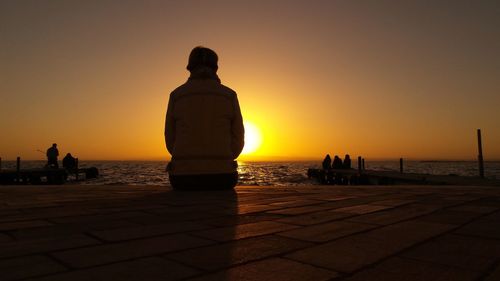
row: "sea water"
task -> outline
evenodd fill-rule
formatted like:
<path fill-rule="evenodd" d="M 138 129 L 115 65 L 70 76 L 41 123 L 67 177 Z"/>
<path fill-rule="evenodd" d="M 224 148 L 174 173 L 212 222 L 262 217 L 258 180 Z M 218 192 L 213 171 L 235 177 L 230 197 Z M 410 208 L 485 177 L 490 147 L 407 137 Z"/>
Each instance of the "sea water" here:
<path fill-rule="evenodd" d="M 167 161 L 79 161 L 80 168 L 89 167 L 97 167 L 100 174 L 99 178 L 78 182 L 78 184 L 107 185 L 151 185 L 162 186 L 169 185 L 168 177 L 165 170 Z M 296 185 L 305 185 L 318 184 L 313 180 L 307 178 L 307 168 L 320 168 L 322 161 L 302 161 L 300 162 L 239 162 L 239 185 L 279 186 Z M 479 175 L 477 162 L 473 161 L 404 161 L 404 171 L 410 173 L 419 173 L 441 175 L 475 176 Z M 364 168 L 374 170 L 399 171 L 399 161 L 366 161 Z M 486 178 L 500 179 L 500 162 L 491 162 L 487 161 L 484 165 Z M 21 164 L 22 168 L 40 168 L 44 166 L 45 161 L 23 161 Z M 2 169 L 15 169 L 15 161 L 2 161 Z M 355 160 L 352 167 L 357 168 Z"/>

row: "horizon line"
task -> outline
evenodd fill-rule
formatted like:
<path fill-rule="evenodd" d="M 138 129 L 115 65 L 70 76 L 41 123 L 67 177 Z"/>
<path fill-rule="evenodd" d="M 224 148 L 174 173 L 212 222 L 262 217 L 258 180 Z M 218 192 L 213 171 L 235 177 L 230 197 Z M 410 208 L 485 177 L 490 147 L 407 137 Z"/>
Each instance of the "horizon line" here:
<path fill-rule="evenodd" d="M 262 159 L 246 159 L 248 160 L 241 159 L 237 159 L 234 161 L 243 162 L 299 162 L 318 161 L 322 162 L 323 158 L 292 158 L 276 157 L 277 159 L 268 158 Z M 404 161 L 436 162 L 477 162 L 479 159 L 456 158 L 458 159 L 448 158 L 439 158 L 435 159 L 429 158 L 403 158 Z M 172 159 L 146 158 L 142 159 L 138 158 L 132 158 L 130 159 L 92 159 L 78 160 L 83 161 L 89 161 L 93 162 L 106 161 L 116 161 L 145 162 L 167 162 Z M 385 158 L 381 157 L 374 158 L 364 158 L 366 162 L 375 161 L 399 161 L 400 158 L 395 158 L 389 157 Z M 24 161 L 48 161 L 45 159 L 25 159 L 21 158 L 21 162 Z M 484 162 L 499 162 L 500 159 L 494 158 L 492 159 L 483 159 Z M 18 159 L 4 159 L 0 158 L 1 161 L 15 161 Z M 353 162 L 357 161 L 357 157 L 352 159 Z M 63 159 L 58 159 L 59 162 Z"/>

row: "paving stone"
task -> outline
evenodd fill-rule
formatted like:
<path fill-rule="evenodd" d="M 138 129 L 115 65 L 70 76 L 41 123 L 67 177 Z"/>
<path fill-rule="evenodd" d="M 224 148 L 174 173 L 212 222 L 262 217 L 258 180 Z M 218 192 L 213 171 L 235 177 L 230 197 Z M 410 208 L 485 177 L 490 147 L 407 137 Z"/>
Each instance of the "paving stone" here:
<path fill-rule="evenodd" d="M 45 237 L 37 239 L 25 241 L 13 241 L 0 244 L 0 258 L 20 256 L 29 254 L 40 253 L 45 253 L 54 251 L 99 244 L 99 241 L 90 237 L 83 235 L 74 235 L 62 238 L 56 237 Z"/>
<path fill-rule="evenodd" d="M 375 213 L 362 215 L 350 218 L 349 220 L 357 222 L 384 225 L 390 224 L 409 219 L 428 214 L 437 210 L 441 208 L 439 206 L 429 205 L 411 204 L 391 209 L 380 211 Z"/>
<path fill-rule="evenodd" d="M 168 234 L 178 233 L 196 230 L 207 229 L 207 226 L 200 223 L 188 222 L 179 222 L 175 223 L 152 225 L 138 226 L 123 228 L 117 228 L 109 230 L 91 231 L 90 233 L 95 236 L 103 240 L 112 242 L 135 239 L 139 238 L 143 238 Z"/>
<path fill-rule="evenodd" d="M 30 220 L 47 219 L 68 216 L 75 216 L 90 215 L 94 213 L 85 208 L 63 208 L 59 206 L 58 207 L 48 208 L 39 208 L 23 209 L 23 213 L 20 213 L 3 217 L 0 217 L 0 221 L 3 222 L 9 221 Z"/>
<path fill-rule="evenodd" d="M 323 244 L 295 252 L 287 256 L 292 259 L 314 265 L 325 267 L 340 272 L 351 272 L 378 261 L 384 258 L 397 253 L 401 250 L 440 234 L 451 229 L 450 225 L 408 221 L 372 230 L 364 233 L 356 234 Z"/>
<path fill-rule="evenodd" d="M 250 281 L 305 281 L 313 280 L 318 281 L 329 280 L 338 276 L 337 273 L 327 270 L 281 258 L 272 258 L 261 261 L 259 261 L 231 268 L 220 272 L 199 277 L 194 279 L 189 279 L 189 281 L 214 281 L 227 280 Z"/>
<path fill-rule="evenodd" d="M 303 199 L 299 200 L 285 200 L 287 201 L 274 202 L 269 205 L 274 206 L 282 208 L 299 207 L 311 205 L 315 205 L 320 204 L 325 202 L 323 202 L 318 200 L 314 200 Z"/>
<path fill-rule="evenodd" d="M 227 241 L 257 236 L 271 234 L 292 229 L 297 228 L 297 226 L 271 221 L 263 221 L 261 222 L 251 223 L 247 224 L 243 224 L 235 226 L 218 228 L 209 230 L 199 231 L 193 234 L 207 238 L 218 241 Z"/>
<path fill-rule="evenodd" d="M 387 199 L 389 200 L 376 201 L 371 204 L 386 206 L 390 206 L 395 207 L 409 204 L 415 202 L 414 200 L 396 199 Z"/>
<path fill-rule="evenodd" d="M 4 259 L 0 260 L 0 281 L 14 280 L 47 274 L 59 272 L 67 270 L 66 268 L 58 263 L 47 257 L 43 256 L 27 256 L 18 258 Z"/>
<path fill-rule="evenodd" d="M 452 200 L 447 199 L 444 197 L 438 197 L 440 198 L 435 198 L 424 200 L 418 201 L 418 204 L 422 205 L 426 205 L 439 206 L 444 208 L 445 207 L 449 208 L 450 207 L 457 206 L 467 201 L 463 200 L 456 200 L 452 199 Z"/>
<path fill-rule="evenodd" d="M 17 230 L 15 229 L 31 228 L 43 226 L 52 225 L 52 224 L 46 221 L 40 220 L 29 220 L 27 221 L 22 221 L 8 222 L 0 223 L 0 231 Z"/>
<path fill-rule="evenodd" d="M 290 216 L 278 219 L 275 221 L 279 222 L 305 226 L 308 225 L 318 224 L 341 219 L 354 216 L 356 214 L 350 213 L 342 213 L 334 211 L 322 211 L 318 212 L 295 216 Z"/>
<path fill-rule="evenodd" d="M 21 229 L 14 231 L 9 232 L 18 240 L 28 240 L 37 239 L 41 237 L 49 237 L 54 238 L 59 237 L 63 237 L 82 234 L 88 231 L 96 230 L 109 229 L 122 228 L 136 226 L 138 225 L 126 221 L 120 220 L 115 221 L 97 222 L 89 222 L 82 224 L 75 223 L 67 224 L 60 224 L 43 227 L 32 228 L 26 229 Z"/>
<path fill-rule="evenodd" d="M 491 213 L 499 209 L 499 207 L 498 206 L 494 206 L 470 204 L 463 204 L 465 205 L 456 206 L 448 209 L 455 211 L 460 211 L 476 213 L 481 214 L 486 214 Z"/>
<path fill-rule="evenodd" d="M 166 257 L 173 259 L 192 266 L 198 268 L 211 271 L 243 263 L 285 253 L 312 245 L 311 243 L 304 242 L 277 236 L 272 235 L 268 236 L 238 240 L 221 244 L 193 249 L 167 255 Z"/>
<path fill-rule="evenodd" d="M 474 202 L 474 204 L 482 206 L 491 206 L 496 208 L 499 209 L 500 203 L 500 196 L 496 195 L 492 195 L 490 196 L 486 196 Z"/>
<path fill-rule="evenodd" d="M 81 270 L 71 271 L 63 274 L 51 275 L 47 277 L 32 279 L 28 279 L 35 281 L 62 281 L 73 280 L 71 281 L 108 280 L 139 281 L 147 280 L 150 281 L 162 281 L 177 280 L 190 277 L 198 273 L 196 270 L 180 264 L 157 257 L 153 257 L 118 263 Z"/>
<path fill-rule="evenodd" d="M 357 214 L 363 214 L 370 213 L 390 208 L 392 208 L 388 206 L 376 205 L 366 204 L 363 204 L 359 205 L 335 209 L 336 212 L 350 213 Z"/>
<path fill-rule="evenodd" d="M 456 233 L 460 234 L 478 236 L 488 238 L 500 239 L 500 211 L 492 214 L 488 215 L 466 225 L 456 230 Z"/>
<path fill-rule="evenodd" d="M 214 226 L 235 226 L 233 225 L 252 223 L 263 221 L 277 220 L 283 218 L 283 215 L 278 215 L 263 213 L 256 214 L 249 214 L 233 216 L 227 216 L 210 219 L 206 219 L 202 221 L 204 224 Z"/>
<path fill-rule="evenodd" d="M 153 214 L 166 216 L 167 215 L 171 215 L 194 214 L 209 214 L 213 215 L 226 213 L 230 213 L 232 214 L 237 212 L 238 206 L 236 202 L 230 206 L 226 206 L 224 207 L 216 205 L 202 205 L 184 206 L 180 206 L 159 208 L 148 210 L 145 212 Z"/>
<path fill-rule="evenodd" d="M 479 273 L 465 270 L 457 269 L 457 268 L 429 263 L 407 259 L 396 257 L 387 260 L 376 266 L 359 272 L 348 278 L 342 280 L 349 281 L 364 281 L 368 280 L 379 281 L 399 281 L 403 280 L 412 281 L 447 281 L 451 280 L 456 281 L 470 281 L 477 280 Z"/>
<path fill-rule="evenodd" d="M 196 221 L 200 221 L 207 220 L 223 216 L 222 215 L 218 215 L 211 213 L 183 213 L 181 214 L 162 214 L 150 215 L 127 218 L 129 222 L 140 225 L 149 225 L 171 223 L 177 222 Z"/>
<path fill-rule="evenodd" d="M 11 240 L 13 239 L 9 236 L 5 234 L 1 233 L 0 234 L 0 243 L 7 242 L 13 241 Z"/>
<path fill-rule="evenodd" d="M 65 217 L 51 218 L 50 221 L 56 223 L 85 223 L 103 221 L 111 221 L 115 220 L 126 219 L 136 217 L 143 217 L 148 215 L 142 212 L 115 212 L 117 213 L 105 214 L 92 215 L 78 216 L 71 216 Z"/>
<path fill-rule="evenodd" d="M 498 265 L 497 265 L 495 269 L 490 273 L 488 275 L 484 280 L 485 281 L 496 281 L 500 280 L 500 264 Z"/>
<path fill-rule="evenodd" d="M 445 265 L 453 266 L 465 269 L 483 272 L 497 260 L 500 259 L 500 241 L 489 239 L 485 239 L 456 235 L 446 235 L 430 241 L 410 250 L 404 252 L 400 254 L 401 256 Z"/>
<path fill-rule="evenodd" d="M 50 254 L 74 268 L 79 268 L 93 266 L 130 259 L 143 257 L 162 254 L 174 251 L 209 245 L 213 243 L 207 240 L 182 234 L 174 234 L 172 235 L 136 240 L 118 243 L 108 244 L 82 248 L 54 253 Z"/>
<path fill-rule="evenodd" d="M 244 205 L 240 206 L 236 209 L 236 213 L 241 215 L 242 214 L 246 214 L 262 212 L 272 210 L 280 209 L 280 207 L 279 206 L 267 205 L 258 205 L 252 204 L 250 205 Z M 230 210 L 225 212 L 227 214 L 231 214 L 235 213 Z"/>
<path fill-rule="evenodd" d="M 423 221 L 441 223 L 457 225 L 462 225 L 469 222 L 474 219 L 482 215 L 482 214 L 472 212 L 464 211 L 459 211 L 447 209 L 442 209 L 444 210 L 439 210 L 435 212 L 428 215 L 425 215 L 416 219 L 416 220 Z"/>
<path fill-rule="evenodd" d="M 317 200 L 332 201 L 339 201 L 343 200 L 356 198 L 356 196 L 335 195 L 334 195 L 320 194 L 322 195 L 315 197 L 311 197 Z"/>
<path fill-rule="evenodd" d="M 373 197 L 366 196 L 362 197 L 357 197 L 340 200 L 329 202 L 326 205 L 332 208 L 329 209 L 337 209 L 341 208 L 354 206 L 371 203 L 375 201 L 379 201 L 382 200 L 378 197 Z"/>
<path fill-rule="evenodd" d="M 278 235 L 302 240 L 314 242 L 325 242 L 355 233 L 364 231 L 375 227 L 377 226 L 373 225 L 359 223 L 343 221 L 336 221 L 328 223 L 303 227 L 279 233 Z"/>
<path fill-rule="evenodd" d="M 270 211 L 267 212 L 271 214 L 292 215 L 296 215 L 310 213 L 325 210 L 332 209 L 332 207 L 327 205 L 317 205 L 315 206 L 308 206 L 298 207 L 288 208 Z"/>

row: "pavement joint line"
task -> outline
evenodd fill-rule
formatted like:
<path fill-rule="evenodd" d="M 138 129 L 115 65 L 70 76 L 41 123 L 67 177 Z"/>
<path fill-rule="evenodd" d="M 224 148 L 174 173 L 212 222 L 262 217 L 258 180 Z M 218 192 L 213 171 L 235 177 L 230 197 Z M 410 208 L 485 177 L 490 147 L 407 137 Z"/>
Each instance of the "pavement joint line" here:
<path fill-rule="evenodd" d="M 500 241 L 500 238 L 491 237 L 478 235 L 471 234 L 457 233 L 453 233 L 453 235 L 455 235 L 467 237 L 479 239 L 485 240 L 489 240 Z"/>
<path fill-rule="evenodd" d="M 59 264 L 66 268 L 66 270 L 65 272 L 71 271 L 73 268 L 67 263 L 63 261 L 52 255 L 50 254 L 52 253 L 43 253 L 42 255 Z"/>
<path fill-rule="evenodd" d="M 470 269 L 466 269 L 459 266 L 443 263 L 438 262 L 434 262 L 426 260 L 420 259 L 414 257 L 410 257 L 406 256 L 397 255 L 393 257 L 395 257 L 403 259 L 411 260 L 416 262 L 429 264 L 430 265 L 437 265 L 445 267 L 452 268 L 459 270 L 465 270 L 477 272 L 479 273 L 481 271 L 477 271 Z M 410 250 L 412 249 L 407 249 Z"/>
<path fill-rule="evenodd" d="M 285 256 L 283 256 L 279 258 L 282 258 L 291 261 L 299 263 L 310 266 L 317 268 L 328 270 L 328 271 L 337 273 L 340 275 L 337 277 L 335 277 L 335 279 L 340 277 L 339 276 L 346 274 L 345 273 L 345 272 L 338 271 L 331 268 L 330 268 L 323 266 L 314 264 L 310 264 L 306 262 L 298 260 L 295 260 Z"/>
<path fill-rule="evenodd" d="M 488 269 L 483 272 L 479 278 L 481 281 L 485 280 L 494 272 L 496 268 L 500 267 L 500 258 L 497 258 L 496 262 L 493 263 Z"/>
<path fill-rule="evenodd" d="M 100 237 L 97 236 L 92 234 L 92 233 L 88 231 L 83 231 L 85 232 L 80 232 L 84 235 L 89 236 L 89 237 L 94 239 L 100 242 L 104 245 L 106 244 L 110 244 L 110 242 L 100 238 Z"/>

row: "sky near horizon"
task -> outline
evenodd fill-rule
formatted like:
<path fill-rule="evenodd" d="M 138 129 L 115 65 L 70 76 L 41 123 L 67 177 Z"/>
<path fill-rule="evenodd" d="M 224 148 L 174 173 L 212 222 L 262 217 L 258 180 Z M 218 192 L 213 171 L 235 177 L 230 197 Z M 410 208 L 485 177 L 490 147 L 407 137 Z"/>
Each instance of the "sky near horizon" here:
<path fill-rule="evenodd" d="M 201 45 L 214 49 L 219 55 L 219 75 L 223 83 L 237 91 L 244 119 L 257 127 L 262 135 L 262 145 L 254 153 L 242 156 L 242 160 L 314 159 L 323 157 L 326 153 L 355 156 L 361 155 L 368 159 L 410 158 L 415 159 L 473 159 L 477 156 L 476 129 L 482 128 L 484 160 L 500 160 L 500 1 L 397 1 L 267 0 L 103 1 L 11 1 L 0 1 L 0 158 L 8 160 L 20 156 L 24 159 L 44 159 L 43 151 L 56 141 L 63 156 L 68 151 L 81 159 L 104 160 L 169 159 L 163 138 L 166 107 L 170 92 L 188 79 L 187 58 L 192 48 Z"/>

